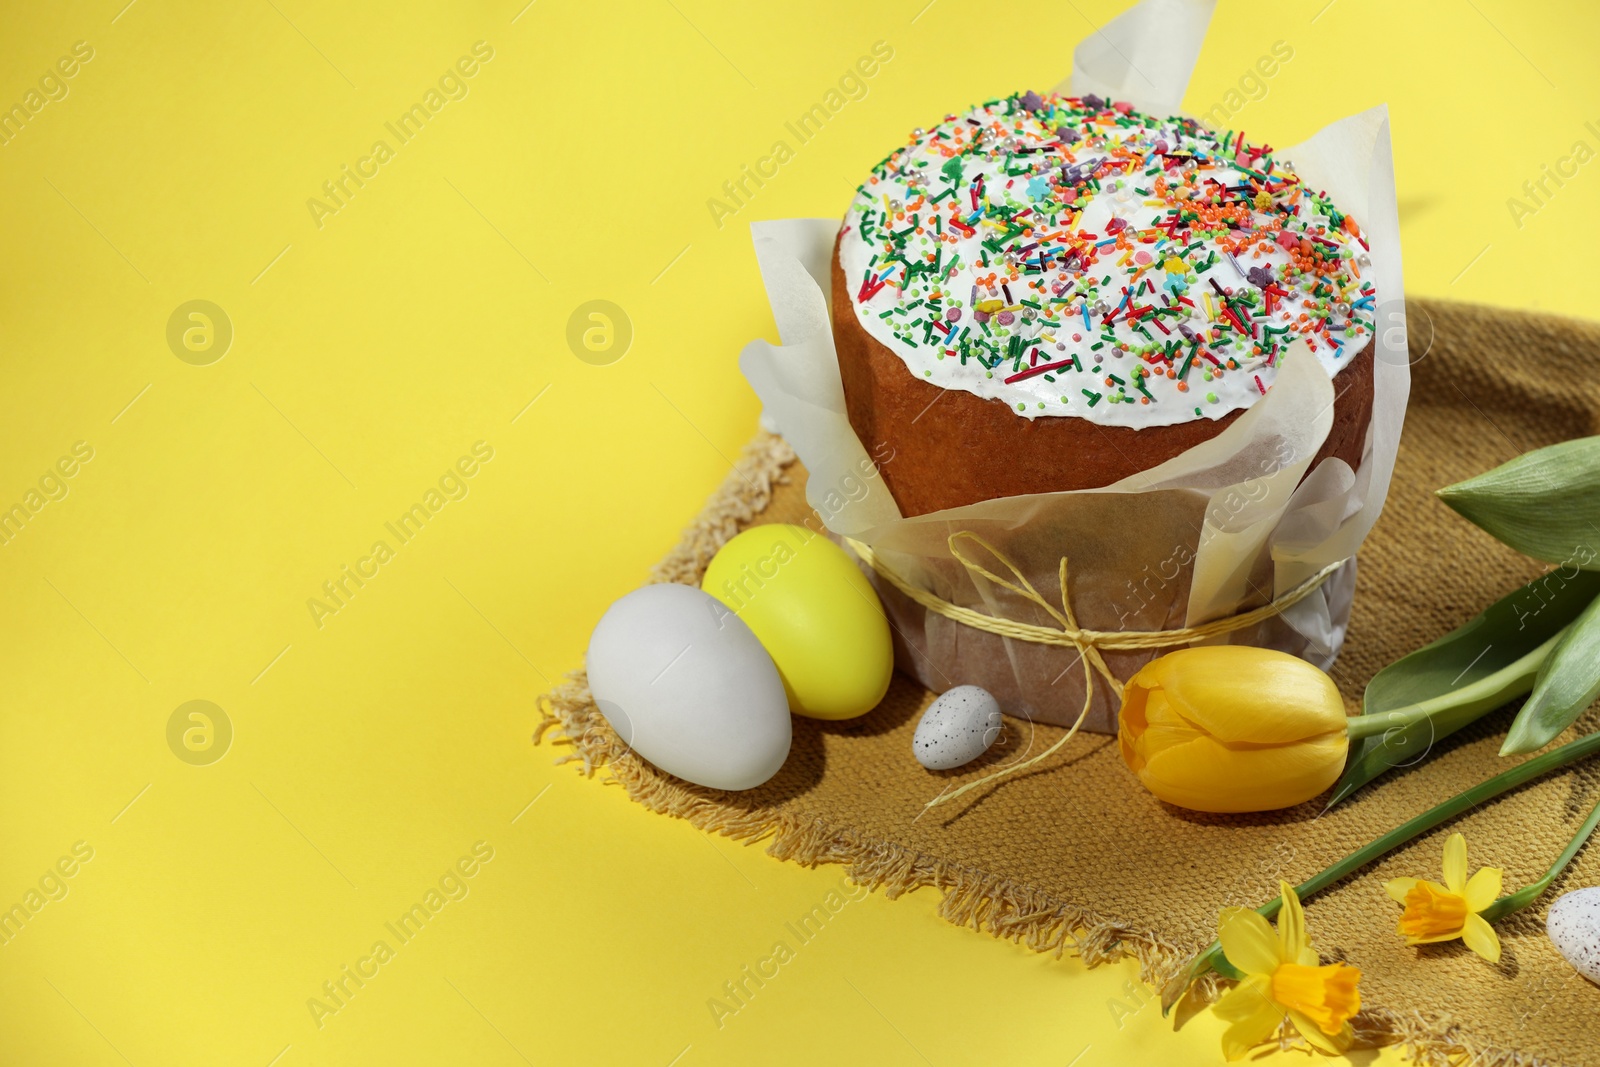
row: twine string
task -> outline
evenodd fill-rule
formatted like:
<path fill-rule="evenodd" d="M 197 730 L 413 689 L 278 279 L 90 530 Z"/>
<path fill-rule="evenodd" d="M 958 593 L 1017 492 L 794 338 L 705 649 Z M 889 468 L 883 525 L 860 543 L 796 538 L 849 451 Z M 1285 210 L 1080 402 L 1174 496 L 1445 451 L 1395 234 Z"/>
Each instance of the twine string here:
<path fill-rule="evenodd" d="M 1044 597 L 1016 564 L 985 538 L 972 531 L 957 531 L 946 540 L 949 552 L 967 571 L 1040 607 L 1057 624 L 1054 628 L 991 615 L 953 603 L 906 580 L 863 543 L 847 537 L 843 540 L 880 576 L 918 605 L 950 620 L 998 636 L 1077 650 L 1084 666 L 1085 695 L 1082 708 L 1068 732 L 1046 750 L 1028 760 L 1014 763 L 927 802 L 924 810 L 955 799 L 976 788 L 1036 764 L 1058 752 L 1077 734 L 1093 703 L 1095 674 L 1120 693 L 1125 685 L 1108 667 L 1101 652 L 1169 648 L 1252 626 L 1285 611 L 1320 587 L 1346 560 L 1332 563 L 1266 605 L 1190 627 L 1151 631 L 1100 631 L 1080 627 L 1069 595 L 1069 568 L 1067 556 L 1060 557 L 1058 575 L 1061 601 L 1059 609 Z M 1001 576 L 963 552 L 965 542 L 975 544 L 1001 565 L 1012 577 Z"/>

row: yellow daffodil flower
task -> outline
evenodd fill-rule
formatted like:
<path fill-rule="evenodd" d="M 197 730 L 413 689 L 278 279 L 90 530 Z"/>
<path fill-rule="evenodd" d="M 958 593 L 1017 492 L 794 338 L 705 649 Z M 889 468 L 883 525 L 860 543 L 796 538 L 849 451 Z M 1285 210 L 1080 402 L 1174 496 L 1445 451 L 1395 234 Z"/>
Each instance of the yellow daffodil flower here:
<path fill-rule="evenodd" d="M 1125 684 L 1119 722 L 1120 751 L 1128 766 L 1157 798 L 1181 807 L 1206 812 L 1249 812 L 1285 808 L 1307 801 L 1333 785 L 1344 768 L 1349 744 L 1344 703 L 1330 676 L 1313 665 L 1287 653 L 1245 646 L 1204 646 L 1171 652 L 1148 663 Z"/>
<path fill-rule="evenodd" d="M 1405 906 L 1399 921 L 1399 931 L 1411 945 L 1460 939 L 1473 951 L 1493 964 L 1500 960 L 1501 947 L 1493 927 L 1479 914 L 1500 896 L 1503 872 L 1497 868 L 1481 868 L 1468 880 L 1466 843 L 1463 834 L 1455 833 L 1446 842 L 1443 860 L 1444 885 L 1413 878 L 1397 878 L 1386 883 L 1385 888 L 1390 897 Z"/>
<path fill-rule="evenodd" d="M 1229 963 L 1244 974 L 1243 979 L 1214 1005 L 1215 1015 L 1230 1024 L 1222 1039 L 1224 1054 L 1231 1062 L 1271 1036 L 1286 1019 L 1313 1047 L 1334 1054 L 1347 1050 L 1353 1034 L 1349 1021 L 1360 1010 L 1359 969 L 1342 963 L 1321 966 L 1307 936 L 1303 910 L 1292 886 L 1280 881 L 1282 906 L 1276 931 L 1258 912 L 1243 908 L 1226 908 L 1221 917 L 1218 940 Z"/>

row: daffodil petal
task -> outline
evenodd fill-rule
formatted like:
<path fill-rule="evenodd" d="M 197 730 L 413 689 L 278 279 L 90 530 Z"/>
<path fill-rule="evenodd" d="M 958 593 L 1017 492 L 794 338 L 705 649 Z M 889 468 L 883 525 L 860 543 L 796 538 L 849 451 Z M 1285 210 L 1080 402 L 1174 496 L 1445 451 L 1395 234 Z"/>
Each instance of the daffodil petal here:
<path fill-rule="evenodd" d="M 1264 974 L 1251 974 L 1242 979 L 1236 986 L 1222 995 L 1212 1006 L 1213 1014 L 1223 1022 L 1234 1023 L 1251 1018 L 1258 1013 L 1262 1004 L 1273 1005 L 1270 995 L 1271 977 Z"/>
<path fill-rule="evenodd" d="M 1467 882 L 1464 895 L 1470 912 L 1481 912 L 1498 898 L 1502 889 L 1502 871 L 1497 868 L 1485 868 L 1478 869 Z"/>
<path fill-rule="evenodd" d="M 1473 951 L 1491 963 L 1498 963 L 1501 955 L 1501 946 L 1497 935 L 1493 928 L 1481 915 L 1469 914 L 1466 918 L 1461 935 L 1464 943 Z"/>
<path fill-rule="evenodd" d="M 1231 1024 L 1221 1037 L 1224 1056 L 1231 1061 L 1241 1059 L 1253 1048 L 1265 1041 L 1277 1028 L 1284 1017 L 1283 1009 L 1274 1003 L 1266 994 L 1270 986 L 1270 978 L 1264 975 L 1251 975 L 1212 1006 L 1214 1013 L 1221 1019 Z"/>
<path fill-rule="evenodd" d="M 1464 836 L 1459 833 L 1453 833 L 1445 844 L 1443 862 L 1444 883 L 1450 892 L 1460 895 L 1464 894 L 1467 880 L 1467 850 Z"/>
<path fill-rule="evenodd" d="M 1219 941 L 1228 961 L 1237 969 L 1249 975 L 1271 975 L 1281 961 L 1279 941 L 1269 922 L 1257 912 L 1243 908 L 1234 908 L 1223 911 L 1219 927 Z"/>
<path fill-rule="evenodd" d="M 1419 880 L 1415 878 L 1403 877 L 1387 881 L 1384 887 L 1387 894 L 1398 903 L 1404 904 L 1407 894 Z"/>
<path fill-rule="evenodd" d="M 1223 1054 L 1228 1061 L 1236 1061 L 1245 1057 L 1252 1048 L 1260 1045 L 1268 1039 L 1282 1022 L 1283 1014 L 1268 1001 L 1254 1017 L 1231 1025 L 1222 1036 Z"/>
<path fill-rule="evenodd" d="M 1452 931 L 1429 936 L 1417 936 L 1405 935 L 1407 945 L 1415 945 L 1439 943 L 1454 940 L 1462 936 L 1462 931 Z"/>
<path fill-rule="evenodd" d="M 1299 962 L 1309 944 L 1302 906 L 1293 888 L 1286 882 L 1280 880 L 1280 894 L 1283 902 L 1278 919 L 1277 931 L 1282 959 Z"/>
<path fill-rule="evenodd" d="M 1347 1050 L 1354 1034 L 1351 1027 L 1347 1022 L 1336 1035 L 1324 1034 L 1312 1019 L 1297 1011 L 1289 1011 L 1289 1016 L 1299 1034 L 1309 1043 L 1322 1052 L 1334 1055 L 1341 1054 Z"/>

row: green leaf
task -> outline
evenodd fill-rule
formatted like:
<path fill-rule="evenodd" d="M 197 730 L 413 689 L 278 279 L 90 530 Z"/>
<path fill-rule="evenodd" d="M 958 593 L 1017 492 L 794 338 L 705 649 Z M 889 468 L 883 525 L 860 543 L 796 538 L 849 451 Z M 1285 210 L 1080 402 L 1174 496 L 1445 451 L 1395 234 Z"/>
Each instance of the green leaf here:
<path fill-rule="evenodd" d="M 1438 494 L 1448 506 L 1504 543 L 1536 559 L 1600 571 L 1600 437 L 1586 437 L 1531 451 L 1482 475 L 1438 490 Z"/>
<path fill-rule="evenodd" d="M 1465 625 L 1381 670 L 1367 685 L 1362 708 L 1367 715 L 1414 709 L 1425 713 L 1411 722 L 1352 742 L 1346 768 L 1329 802 L 1329 808 L 1392 767 L 1420 763 L 1435 742 L 1532 689 L 1540 667 L 1559 641 L 1563 629 L 1600 595 L 1600 574 L 1568 568 L 1551 571 L 1501 599 Z"/>
<path fill-rule="evenodd" d="M 1245 975 L 1226 958 L 1225 954 L 1219 953 L 1212 964 L 1212 968 L 1223 977 L 1235 980 L 1242 979 Z"/>
<path fill-rule="evenodd" d="M 1499 754 L 1510 755 L 1534 751 L 1551 741 L 1576 719 L 1600 694 L 1600 599 L 1597 599 L 1566 629 L 1538 672 L 1532 695 L 1520 710 L 1510 729 Z"/>

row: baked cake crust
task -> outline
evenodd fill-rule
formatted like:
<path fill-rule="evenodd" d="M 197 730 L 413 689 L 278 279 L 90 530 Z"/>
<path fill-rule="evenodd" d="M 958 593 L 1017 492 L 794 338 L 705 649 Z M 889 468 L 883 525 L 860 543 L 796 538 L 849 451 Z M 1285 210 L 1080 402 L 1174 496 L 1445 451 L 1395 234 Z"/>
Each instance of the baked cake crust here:
<path fill-rule="evenodd" d="M 917 379 L 899 356 L 864 331 L 841 267 L 837 241 L 832 259 L 832 319 L 835 344 L 850 423 L 870 454 L 890 457 L 877 465 L 903 516 L 912 517 L 1006 496 L 1100 488 L 1157 465 L 1219 434 L 1243 413 L 1243 408 L 1221 418 L 1145 427 L 1103 426 L 1071 415 L 1032 419 L 1018 417 L 1005 402 Z M 1355 468 L 1360 464 L 1372 408 L 1375 346 L 1370 342 L 1334 379 L 1336 393 L 1333 427 L 1311 467 L 1333 455 Z"/>
<path fill-rule="evenodd" d="M 1377 293 L 1368 243 L 1356 219 L 1241 132 L 1209 130 L 1189 117 L 1143 114 L 1124 101 L 1029 92 L 983 102 L 921 130 L 872 169 L 849 206 L 831 263 L 833 332 L 850 421 L 880 467 L 904 515 L 920 515 L 1006 496 L 1100 488 L 1150 469 L 1218 435 L 1273 388 L 1284 358 L 1316 359 L 1336 383 L 1333 426 L 1319 454 L 1360 465 L 1372 409 Z"/>

